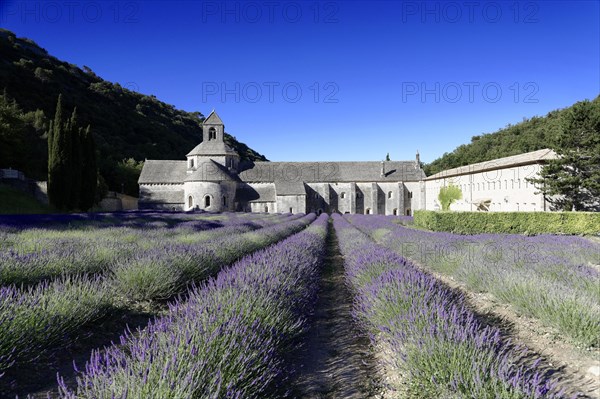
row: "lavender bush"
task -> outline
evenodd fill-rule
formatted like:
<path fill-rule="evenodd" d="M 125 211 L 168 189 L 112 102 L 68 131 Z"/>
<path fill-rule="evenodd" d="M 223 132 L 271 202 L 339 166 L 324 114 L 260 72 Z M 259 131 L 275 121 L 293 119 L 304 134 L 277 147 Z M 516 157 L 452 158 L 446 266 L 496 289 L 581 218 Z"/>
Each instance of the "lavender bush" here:
<path fill-rule="evenodd" d="M 33 360 L 44 351 L 51 348 L 70 334 L 75 332 L 84 324 L 104 316 L 108 313 L 111 307 L 110 291 L 105 281 L 99 278 L 69 277 L 49 283 L 43 283 L 35 287 L 21 290 L 13 286 L 0 288 L 0 374 L 16 361 L 22 361 Z"/>
<path fill-rule="evenodd" d="M 524 359 L 528 354 L 526 350 L 509 344 L 497 328 L 482 325 L 467 305 L 463 296 L 451 290 L 430 275 L 421 271 L 404 258 L 376 244 L 366 235 L 355 228 L 341 216 L 334 215 L 334 225 L 345 260 L 346 278 L 356 295 L 355 311 L 358 319 L 370 332 L 374 343 L 383 342 L 393 353 L 393 366 L 400 370 L 409 397 L 498 398 L 560 398 L 562 393 L 556 391 L 554 382 L 545 378 L 538 368 L 538 363 L 519 365 L 519 359 Z"/>
<path fill-rule="evenodd" d="M 60 347 L 64 339 L 77 332 L 84 324 L 107 315 L 113 309 L 124 305 L 122 298 L 136 301 L 168 298 L 181 291 L 188 282 L 205 278 L 217 272 L 219 268 L 234 261 L 243 255 L 279 240 L 303 228 L 313 220 L 315 216 L 286 215 L 264 217 L 240 217 L 244 222 L 235 222 L 238 227 L 246 224 L 249 219 L 257 222 L 250 230 L 264 226 L 260 241 L 253 236 L 244 242 L 243 228 L 236 236 L 227 225 L 229 236 L 217 235 L 217 239 L 192 245 L 172 244 L 179 234 L 193 234 L 193 230 L 202 227 L 185 222 L 184 226 L 168 228 L 166 232 L 175 232 L 161 241 L 163 229 L 147 230 L 147 239 L 143 241 L 144 231 L 119 228 L 92 229 L 88 232 L 92 238 L 80 231 L 46 231 L 47 235 L 35 241 L 29 240 L 29 235 L 35 238 L 40 229 L 25 230 L 20 232 L 23 238 L 21 250 L 28 245 L 34 246 L 42 241 L 59 244 L 51 251 L 17 257 L 16 252 L 9 256 L 0 256 L 0 260 L 19 259 L 22 270 L 21 277 L 59 275 L 55 279 L 27 287 L 7 286 L 0 288 L 0 373 L 16 362 L 31 361 L 40 355 Z M 72 265 L 93 260 L 87 254 L 109 254 L 112 250 L 118 260 L 112 259 L 110 268 L 111 274 L 93 277 L 81 273 L 91 268 L 77 268 Z M 70 246 L 60 239 L 66 237 L 77 237 L 89 243 L 88 248 L 77 241 Z M 18 272 L 18 262 L 11 263 L 5 262 L 0 265 L 0 270 L 12 270 Z M 111 246 L 115 237 L 126 242 L 123 246 Z M 127 248 L 128 252 L 118 252 L 118 248 Z M 229 221 L 221 215 L 210 215 Z M 150 250 L 148 242 L 155 247 Z"/>
<path fill-rule="evenodd" d="M 158 223 L 154 218 L 148 223 L 138 219 L 131 219 L 136 225 L 122 226 L 130 221 L 120 221 L 121 226 L 117 227 L 106 225 L 100 228 L 90 223 L 75 229 L 58 225 L 53 229 L 47 228 L 13 228 L 0 234 L 0 285 L 21 284 L 32 284 L 60 276 L 80 274 L 99 274 L 107 272 L 118 261 L 122 262 L 144 251 L 180 243 L 197 244 L 205 240 L 236 235 L 255 230 L 289 218 L 279 215 L 266 217 L 262 215 L 257 216 L 234 215 L 201 215 L 189 221 L 190 215 L 184 214 L 188 219 L 176 219 L 177 223 L 169 218 L 164 219 L 166 226 L 150 228 L 149 223 Z M 214 222 L 216 217 L 220 218 L 218 223 Z M 172 219 L 176 214 L 169 214 Z"/>
<path fill-rule="evenodd" d="M 132 259 L 125 259 L 114 267 L 112 277 L 117 292 L 127 301 L 139 301 L 156 300 L 169 298 L 181 291 L 187 284 L 204 279 L 217 272 L 224 266 L 231 263 L 245 255 L 278 241 L 301 230 L 314 220 L 313 214 L 299 218 L 294 216 L 289 221 L 278 223 L 262 229 L 241 234 L 222 237 L 197 244 L 163 246 L 137 255 Z"/>
<path fill-rule="evenodd" d="M 598 287 L 600 272 L 590 265 L 600 265 L 600 246 L 580 237 L 543 235 L 531 237 L 505 234 L 484 234 L 468 236 L 437 232 L 435 233 L 406 228 L 392 224 L 390 218 L 380 216 L 369 218 L 362 215 L 352 215 L 347 218 L 357 227 L 367 233 L 381 244 L 436 271 L 451 275 L 475 291 L 490 292 L 499 299 L 511 304 L 524 314 L 537 318 L 546 324 L 556 328 L 579 344 L 588 347 L 600 347 L 600 291 Z"/>
<path fill-rule="evenodd" d="M 59 378 L 61 398 L 162 398 L 224 398 L 277 397 L 272 388 L 282 376 L 283 368 L 280 354 L 291 343 L 290 339 L 301 331 L 306 314 L 314 300 L 318 284 L 319 267 L 325 248 L 327 216 L 323 215 L 307 229 L 280 242 L 243 258 L 230 267 L 221 271 L 217 277 L 193 289 L 187 301 L 173 304 L 168 315 L 153 322 L 144 330 L 123 335 L 120 344 L 94 353 L 77 379 L 77 388 L 71 389 Z"/>

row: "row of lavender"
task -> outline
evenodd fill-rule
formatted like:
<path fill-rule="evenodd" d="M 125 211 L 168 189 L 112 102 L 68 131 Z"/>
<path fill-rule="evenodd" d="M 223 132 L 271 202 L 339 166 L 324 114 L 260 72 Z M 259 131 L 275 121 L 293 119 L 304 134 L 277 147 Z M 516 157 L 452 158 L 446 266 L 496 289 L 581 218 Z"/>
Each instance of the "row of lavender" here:
<path fill-rule="evenodd" d="M 131 214 L 127 214 L 126 220 L 117 222 L 112 226 L 108 224 L 108 216 L 102 220 L 102 228 L 94 220 L 74 226 L 57 224 L 55 228 L 13 228 L 0 230 L 0 285 L 23 284 L 31 285 L 41 281 L 67 275 L 104 273 L 113 265 L 120 261 L 125 261 L 136 253 L 161 246 L 197 243 L 206 240 L 258 229 L 271 223 L 281 221 L 284 216 L 251 216 L 231 214 L 227 215 L 204 215 L 196 216 L 184 214 L 185 218 L 169 215 L 162 221 L 144 214 L 134 219 Z"/>
<path fill-rule="evenodd" d="M 168 315 L 153 322 L 144 330 L 123 335 L 120 345 L 111 347 L 104 352 L 96 351 L 77 379 L 77 387 L 71 389 L 60 380 L 61 398 L 163 398 L 224 398 L 277 397 L 282 394 L 284 370 L 282 355 L 302 329 L 305 317 L 314 303 L 321 261 L 324 254 L 328 216 L 323 215 L 307 229 L 274 245 L 243 258 L 214 278 L 192 290 L 188 300 L 172 306 Z"/>
<path fill-rule="evenodd" d="M 379 216 L 371 218 L 360 215 L 347 217 L 354 225 L 397 253 L 441 273 L 450 275 L 474 291 L 491 293 L 500 300 L 511 304 L 523 314 L 537 318 L 546 325 L 556 328 L 577 343 L 585 347 L 600 347 L 600 291 L 598 285 L 600 281 L 600 246 L 582 237 L 543 235 L 531 237 L 505 234 L 485 234 L 465 236 L 448 233 L 430 232 L 400 227 L 388 218 Z"/>
<path fill-rule="evenodd" d="M 315 216 L 296 217 L 289 216 L 280 223 L 273 224 L 259 230 L 217 238 L 199 243 L 163 246 L 158 249 L 133 254 L 126 262 L 116 264 L 109 274 L 100 276 L 67 276 L 26 288 L 9 286 L 0 288 L 0 373 L 12 366 L 15 362 L 30 361 L 41 354 L 55 350 L 71 335 L 75 335 L 87 323 L 108 315 L 114 310 L 130 306 L 137 300 L 153 300 L 172 297 L 184 291 L 188 284 L 200 281 L 216 273 L 224 266 L 233 262 L 243 256 L 274 243 L 306 227 Z"/>
<path fill-rule="evenodd" d="M 355 312 L 359 321 L 370 332 L 373 343 L 387 348 L 391 353 L 392 366 L 400 373 L 402 381 L 395 387 L 409 397 L 450 397 L 491 399 L 504 398 L 559 398 L 563 395 L 554 388 L 555 383 L 546 378 L 539 370 L 537 361 L 527 365 L 517 363 L 528 355 L 526 350 L 512 345 L 504 339 L 497 328 L 482 325 L 468 307 L 463 296 L 447 287 L 430 275 L 423 272 L 401 256 L 373 242 L 371 238 L 351 225 L 343 216 L 334 215 L 334 225 L 345 260 L 346 277 L 356 296 Z"/>

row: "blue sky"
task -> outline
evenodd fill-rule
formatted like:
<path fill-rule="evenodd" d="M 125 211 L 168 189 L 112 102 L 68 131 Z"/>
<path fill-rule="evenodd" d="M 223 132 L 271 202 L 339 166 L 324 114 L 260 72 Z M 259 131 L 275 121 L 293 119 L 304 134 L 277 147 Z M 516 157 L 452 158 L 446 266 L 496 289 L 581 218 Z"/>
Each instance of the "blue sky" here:
<path fill-rule="evenodd" d="M 600 92 L 600 6 L 598 1 L 369 1 L 112 1 L 32 1 L 0 0 L 0 26 L 33 40 L 57 57 L 80 66 L 86 65 L 104 78 L 189 111 L 208 113 L 214 108 L 225 122 L 225 130 L 272 160 L 382 160 L 389 151 L 392 160 L 413 159 L 417 148 L 426 163 L 479 135 L 582 100 L 595 98 Z"/>

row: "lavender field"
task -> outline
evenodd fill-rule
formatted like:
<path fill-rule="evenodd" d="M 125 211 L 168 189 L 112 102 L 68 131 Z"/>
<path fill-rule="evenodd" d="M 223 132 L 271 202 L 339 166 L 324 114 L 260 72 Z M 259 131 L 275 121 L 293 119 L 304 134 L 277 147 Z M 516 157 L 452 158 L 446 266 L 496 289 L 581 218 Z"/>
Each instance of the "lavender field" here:
<path fill-rule="evenodd" d="M 552 359 L 544 357 L 480 314 L 467 296 L 443 283 L 433 272 L 452 276 L 474 291 L 489 291 L 518 310 L 559 329 L 565 338 L 593 351 L 599 347 L 600 310 L 598 286 L 599 245 L 581 237 L 457 236 L 411 229 L 409 218 L 351 215 L 280 214 L 130 212 L 110 214 L 31 217 L 17 216 L 0 218 L 0 398 L 278 398 L 282 397 L 465 398 L 563 398 L 591 396 L 576 385 L 564 383 L 561 371 L 551 366 Z M 336 328 L 336 313 L 347 306 L 351 311 L 353 327 Z M 336 298 L 326 304 L 329 313 L 319 312 L 320 298 Z M 317 325 L 328 338 L 315 339 L 311 329 Z M 345 359 L 339 358 L 340 343 L 353 343 L 342 351 Z M 325 269 L 336 285 L 323 283 Z M 340 268 L 330 269 L 334 258 L 340 260 Z M 318 357 L 318 365 L 299 352 Z M 343 365 L 343 374 L 330 371 Z M 353 385 L 370 388 L 352 390 Z M 331 290 L 345 295 L 330 295 Z"/>

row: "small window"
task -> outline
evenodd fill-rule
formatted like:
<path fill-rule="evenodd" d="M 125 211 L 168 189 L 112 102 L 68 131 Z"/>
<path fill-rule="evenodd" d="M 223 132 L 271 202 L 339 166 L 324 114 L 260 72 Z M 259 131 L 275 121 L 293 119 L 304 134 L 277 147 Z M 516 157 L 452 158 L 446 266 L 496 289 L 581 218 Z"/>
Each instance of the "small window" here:
<path fill-rule="evenodd" d="M 408 193 L 408 198 L 411 199 L 413 198 L 413 193 L 411 192 Z"/>
<path fill-rule="evenodd" d="M 289 209 L 289 213 L 293 213 L 293 209 L 291 206 Z"/>
<path fill-rule="evenodd" d="M 394 192 L 390 191 L 388 193 L 388 199 L 394 198 L 393 197 L 393 193 Z"/>
<path fill-rule="evenodd" d="M 194 159 L 190 159 L 189 165 L 190 169 L 194 168 Z"/>
<path fill-rule="evenodd" d="M 365 214 L 369 215 L 367 214 L 371 214 L 371 212 L 370 208 L 366 208 L 365 213 Z"/>
<path fill-rule="evenodd" d="M 205 208 L 209 208 L 211 205 L 211 197 L 207 195 L 206 197 L 205 195 L 204 202 Z"/>
<path fill-rule="evenodd" d="M 267 213 L 269 212 L 269 210 L 268 206 L 265 206 L 264 208 L 264 212 Z"/>
<path fill-rule="evenodd" d="M 222 202 L 223 206 L 225 206 L 226 208 L 227 204 L 227 197 L 225 196 L 222 197 Z"/>
<path fill-rule="evenodd" d="M 343 192 L 340 194 L 340 198 L 344 199 L 345 197 L 345 192 Z"/>
<path fill-rule="evenodd" d="M 410 216 L 411 214 L 411 210 L 410 209 L 406 209 L 406 216 Z"/>
<path fill-rule="evenodd" d="M 393 215 L 396 216 L 398 215 L 398 211 L 395 207 L 395 209 L 393 209 Z"/>
<path fill-rule="evenodd" d="M 190 196 L 188 198 L 188 208 L 193 208 L 193 198 L 194 197 Z"/>
<path fill-rule="evenodd" d="M 213 127 L 212 126 L 209 130 L 209 140 L 217 139 L 216 138 L 216 129 Z"/>

